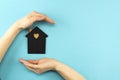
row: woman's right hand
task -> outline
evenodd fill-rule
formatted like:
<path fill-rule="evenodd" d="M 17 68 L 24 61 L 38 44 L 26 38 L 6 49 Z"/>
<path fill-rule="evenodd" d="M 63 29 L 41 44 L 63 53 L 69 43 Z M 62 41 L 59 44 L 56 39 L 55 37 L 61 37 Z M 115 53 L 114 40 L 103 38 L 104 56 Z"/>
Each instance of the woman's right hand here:
<path fill-rule="evenodd" d="M 85 78 L 80 74 L 76 71 L 64 64 L 54 59 L 48 58 L 42 58 L 44 59 L 34 60 L 28 60 L 20 59 L 20 62 L 24 64 L 26 67 L 28 69 L 35 72 L 36 73 L 41 73 L 51 70 L 55 70 L 62 76 L 64 76 L 62 77 L 66 80 L 85 80 Z"/>
<path fill-rule="evenodd" d="M 59 64 L 59 62 L 57 60 L 49 58 L 42 58 L 44 59 L 34 60 L 28 60 L 20 59 L 20 62 L 24 64 L 26 68 L 36 73 L 41 73 L 51 70 L 55 70 L 56 68 Z"/>

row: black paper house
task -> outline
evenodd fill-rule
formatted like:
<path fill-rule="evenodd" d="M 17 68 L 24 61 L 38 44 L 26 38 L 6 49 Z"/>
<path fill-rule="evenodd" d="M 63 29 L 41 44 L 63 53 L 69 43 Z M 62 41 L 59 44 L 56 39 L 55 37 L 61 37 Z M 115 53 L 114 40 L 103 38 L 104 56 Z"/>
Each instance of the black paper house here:
<path fill-rule="evenodd" d="M 35 27 L 32 31 L 27 34 L 26 36 L 28 39 L 28 53 L 31 54 L 45 54 L 46 44 L 46 38 L 49 36 L 46 34 L 41 30 L 37 27 Z"/>

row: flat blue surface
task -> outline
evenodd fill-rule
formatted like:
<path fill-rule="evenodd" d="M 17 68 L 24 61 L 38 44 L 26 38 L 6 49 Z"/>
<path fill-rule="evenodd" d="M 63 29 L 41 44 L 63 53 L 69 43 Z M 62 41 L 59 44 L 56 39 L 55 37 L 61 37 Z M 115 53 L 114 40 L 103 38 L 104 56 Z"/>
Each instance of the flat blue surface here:
<path fill-rule="evenodd" d="M 69 65 L 82 74 L 89 80 L 120 80 L 120 46 L 120 1 L 118 0 L 1 0 L 0 3 L 0 36 L 2 36 L 11 25 L 17 20 L 34 10 L 44 13 L 53 19 L 56 23 L 55 25 L 51 25 L 47 23 L 38 23 L 34 24 L 37 25 L 45 32 L 50 36 L 47 39 L 47 51 L 45 55 L 37 55 L 31 54 L 31 55 L 27 53 L 27 40 L 24 36 L 28 33 L 25 30 L 20 33 L 15 40 L 9 49 L 6 55 L 1 64 L 0 73 L 2 80 L 64 80 L 55 72 L 50 72 L 39 75 L 34 74 L 34 73 L 27 70 L 24 66 L 19 63 L 19 58 L 30 59 L 37 59 L 45 57 L 55 58 Z"/>

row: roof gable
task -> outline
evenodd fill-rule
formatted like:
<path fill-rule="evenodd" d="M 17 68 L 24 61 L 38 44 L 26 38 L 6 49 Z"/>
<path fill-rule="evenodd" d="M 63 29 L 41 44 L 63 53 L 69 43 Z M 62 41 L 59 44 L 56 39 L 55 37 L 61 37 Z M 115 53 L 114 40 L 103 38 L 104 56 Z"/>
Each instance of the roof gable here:
<path fill-rule="evenodd" d="M 48 37 L 48 35 L 42 31 L 42 30 L 37 27 L 35 27 L 32 31 L 27 34 L 26 37 L 28 37 L 33 34 L 35 33 L 39 33 L 41 36 L 42 37 L 46 37 L 44 38 Z"/>

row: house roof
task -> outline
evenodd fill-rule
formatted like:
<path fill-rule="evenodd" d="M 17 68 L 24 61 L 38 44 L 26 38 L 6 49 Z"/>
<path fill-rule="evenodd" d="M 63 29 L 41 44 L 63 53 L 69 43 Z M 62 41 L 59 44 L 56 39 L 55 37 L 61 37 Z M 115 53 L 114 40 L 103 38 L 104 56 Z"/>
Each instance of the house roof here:
<path fill-rule="evenodd" d="M 40 29 L 41 28 L 35 27 L 32 31 L 27 34 L 26 37 L 29 37 L 31 34 L 38 33 L 42 36 L 40 37 L 47 37 L 49 36 Z"/>

